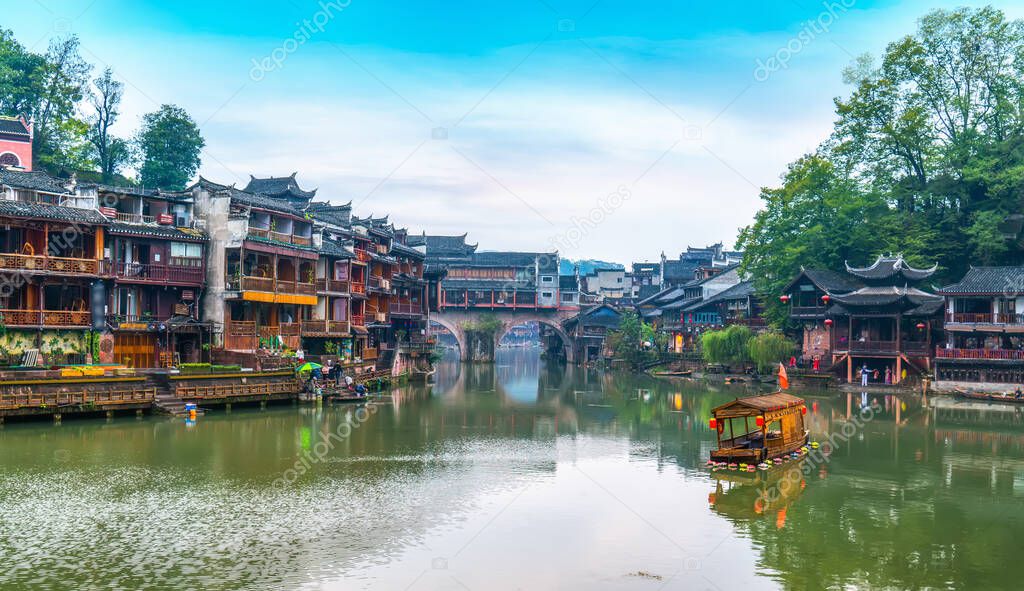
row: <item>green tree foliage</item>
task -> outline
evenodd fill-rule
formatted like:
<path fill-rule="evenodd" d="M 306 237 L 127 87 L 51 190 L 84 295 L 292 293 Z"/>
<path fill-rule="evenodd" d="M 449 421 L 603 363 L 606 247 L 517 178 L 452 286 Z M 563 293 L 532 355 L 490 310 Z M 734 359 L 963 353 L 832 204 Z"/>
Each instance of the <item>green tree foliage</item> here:
<path fill-rule="evenodd" d="M 768 371 L 791 355 L 796 348 L 795 343 L 777 331 L 768 331 L 757 335 L 751 338 L 748 343 L 748 350 L 749 358 L 756 364 L 759 371 L 764 372 Z"/>
<path fill-rule="evenodd" d="M 714 363 L 726 365 L 744 365 L 750 358 L 748 348 L 748 344 L 753 337 L 752 331 L 747 326 L 733 325 L 724 329 L 706 332 L 701 335 L 701 346 L 704 359 L 709 363 Z"/>
<path fill-rule="evenodd" d="M 197 125 L 184 109 L 173 105 L 162 105 L 158 111 L 144 115 L 141 129 L 135 139 L 135 145 L 139 159 L 139 174 L 142 185 L 177 190 L 183 189 L 200 167 L 200 151 L 206 145 Z"/>
<path fill-rule="evenodd" d="M 656 360 L 663 346 L 664 335 L 657 334 L 653 327 L 642 319 L 636 311 L 629 310 L 624 312 L 621 317 L 619 328 L 608 336 L 608 342 L 616 358 L 625 361 L 635 371 L 640 369 L 644 363 Z"/>
<path fill-rule="evenodd" d="M 744 271 L 753 277 L 768 306 L 767 315 L 778 326 L 786 316 L 778 300 L 782 287 L 804 267 L 842 268 L 844 261 L 861 265 L 886 252 L 902 252 L 913 265 L 940 264 L 939 282 L 959 279 L 970 264 L 1020 264 L 1020 237 L 1005 234 L 1007 215 L 1019 213 L 1024 182 L 1024 24 L 991 7 L 933 11 L 921 18 L 917 32 L 888 45 L 879 63 L 865 55 L 845 71 L 844 79 L 854 87 L 849 96 L 835 100 L 837 117 L 832 135 L 814 152 L 790 164 L 780 187 L 762 190 L 763 207 L 751 225 L 741 230 L 737 246 L 745 250 Z"/>
<path fill-rule="evenodd" d="M 88 77 L 92 67 L 79 56 L 79 41 L 74 35 L 53 40 L 45 54 L 34 54 L 16 41 L 10 31 L 0 30 L 0 112 L 7 114 L 24 114 L 34 120 L 34 160 L 36 166 L 57 174 L 92 167 L 86 140 L 88 127 L 78 116 L 78 106 L 87 93 Z"/>

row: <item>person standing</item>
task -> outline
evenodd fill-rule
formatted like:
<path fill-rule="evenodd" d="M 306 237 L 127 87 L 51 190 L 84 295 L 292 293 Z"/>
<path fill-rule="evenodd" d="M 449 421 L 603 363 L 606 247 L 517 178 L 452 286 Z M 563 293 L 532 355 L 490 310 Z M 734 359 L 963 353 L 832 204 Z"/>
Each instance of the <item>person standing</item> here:
<path fill-rule="evenodd" d="M 816 373 L 820 371 L 820 357 L 818 356 L 814 356 L 812 364 L 813 370 Z"/>
<path fill-rule="evenodd" d="M 869 377 L 871 373 L 866 364 L 864 364 L 861 369 L 861 386 L 867 386 L 869 382 Z"/>

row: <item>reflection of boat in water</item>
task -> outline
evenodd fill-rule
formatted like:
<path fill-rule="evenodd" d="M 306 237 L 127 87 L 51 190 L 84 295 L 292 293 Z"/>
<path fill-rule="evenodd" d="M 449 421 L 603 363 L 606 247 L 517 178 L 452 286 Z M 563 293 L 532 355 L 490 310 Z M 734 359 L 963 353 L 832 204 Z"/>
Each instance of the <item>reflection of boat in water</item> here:
<path fill-rule="evenodd" d="M 777 512 L 777 519 L 785 520 L 785 511 L 789 505 L 799 497 L 806 486 L 806 481 L 798 464 L 791 464 L 791 470 L 775 470 L 768 472 L 758 472 L 750 475 L 731 472 L 715 472 L 712 477 L 715 481 L 715 490 L 708 497 L 709 504 L 718 513 L 735 519 L 747 519 L 771 512 Z"/>
<path fill-rule="evenodd" d="M 752 467 L 768 460 L 783 459 L 803 453 L 808 442 L 808 431 L 805 427 L 803 418 L 806 413 L 806 407 L 803 399 L 781 392 L 766 395 L 739 398 L 713 409 L 710 427 L 716 431 L 719 446 L 709 454 L 711 462 L 725 462 L 730 465 L 744 463 Z M 723 438 L 727 428 L 728 436 Z"/>
<path fill-rule="evenodd" d="M 1024 404 L 1024 397 L 1018 398 L 1011 394 L 1009 395 L 971 392 L 956 390 L 955 393 L 956 397 L 960 399 L 987 402 L 1009 403 L 1016 404 Z"/>
<path fill-rule="evenodd" d="M 659 377 L 691 377 L 693 374 L 693 370 L 685 370 L 681 371 L 664 371 L 652 372 L 652 375 Z"/>

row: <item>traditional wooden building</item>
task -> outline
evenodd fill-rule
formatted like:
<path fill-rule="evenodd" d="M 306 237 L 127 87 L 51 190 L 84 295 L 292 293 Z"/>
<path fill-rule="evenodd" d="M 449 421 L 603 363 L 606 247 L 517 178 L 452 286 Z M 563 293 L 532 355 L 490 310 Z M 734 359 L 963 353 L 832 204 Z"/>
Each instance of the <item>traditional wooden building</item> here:
<path fill-rule="evenodd" d="M 441 308 L 486 309 L 553 309 L 559 307 L 559 257 L 556 253 L 498 252 L 474 252 L 462 260 L 452 260 L 445 262 L 447 274 L 441 286 Z M 428 244 L 428 261 L 433 260 Z"/>
<path fill-rule="evenodd" d="M 211 342 L 210 325 L 200 321 L 200 301 L 206 281 L 206 233 L 197 226 L 193 213 L 192 194 L 127 187 L 101 185 L 80 185 L 79 192 L 95 194 L 100 211 L 109 221 L 103 256 L 110 277 L 105 316 L 108 330 L 113 332 L 113 361 L 130 367 L 143 368 L 164 367 L 183 362 L 199 362 L 203 345 Z"/>
<path fill-rule="evenodd" d="M 621 319 L 621 313 L 609 304 L 601 304 L 582 311 L 575 316 L 563 322 L 563 327 L 571 339 L 572 343 L 576 350 L 574 357 L 577 364 L 585 365 L 597 362 L 611 356 L 611 352 L 607 349 L 607 337 L 610 332 L 618 329 Z"/>
<path fill-rule="evenodd" d="M 809 351 L 805 348 L 804 355 L 820 355 L 819 350 L 828 351 L 828 357 L 821 357 L 823 368 L 831 367 L 845 375 L 847 381 L 853 381 L 865 366 L 872 375 L 870 382 L 879 384 L 889 375 L 889 383 L 898 383 L 905 375 L 921 374 L 931 371 L 931 344 L 934 330 L 941 327 L 942 298 L 916 287 L 934 274 L 936 268 L 918 269 L 908 264 L 901 256 L 880 256 L 871 266 L 859 268 L 847 265 L 845 278 L 837 283 L 834 276 L 804 271 L 781 297 L 791 305 L 791 319 L 815 324 L 804 331 L 817 331 L 827 339 L 827 349 L 815 338 L 813 350 Z"/>
<path fill-rule="evenodd" d="M 69 185 L 44 173 L 0 169 L 0 280 L 4 285 L 0 298 L 0 316 L 5 332 L 0 341 L 0 352 L 7 355 L 19 355 L 29 349 L 37 349 L 49 360 L 58 364 L 69 358 L 83 363 L 87 354 L 86 333 L 93 329 L 102 330 L 104 326 L 105 287 L 102 279 L 108 272 L 104 259 L 105 232 L 110 222 L 95 209 L 95 199 L 74 193 Z"/>
<path fill-rule="evenodd" d="M 935 349 L 935 377 L 940 382 L 962 383 L 974 387 L 985 383 L 997 388 L 1007 389 L 1007 384 L 1024 384 L 1024 267 L 972 267 L 959 282 L 938 289 L 937 293 L 945 298 L 944 315 L 944 339 Z"/>

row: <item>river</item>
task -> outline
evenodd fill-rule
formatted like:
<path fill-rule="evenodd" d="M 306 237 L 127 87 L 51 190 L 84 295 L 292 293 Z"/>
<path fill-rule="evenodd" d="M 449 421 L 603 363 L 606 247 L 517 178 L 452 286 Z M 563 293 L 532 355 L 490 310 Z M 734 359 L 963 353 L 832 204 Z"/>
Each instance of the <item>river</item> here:
<path fill-rule="evenodd" d="M 715 438 L 706 423 L 711 408 L 749 391 L 742 388 L 545 365 L 532 350 L 501 351 L 493 367 L 443 362 L 431 387 L 407 385 L 373 406 L 291 406 L 211 412 L 194 423 L 160 417 L 9 424 L 0 429 L 0 589 L 138 588 L 279 589 L 754 589 L 886 588 L 1019 589 L 1018 563 L 1024 537 L 1024 423 L 1020 410 L 947 403 L 936 409 L 919 395 L 847 395 L 836 392 L 804 393 L 813 440 L 833 443 L 788 486 L 743 483 L 709 473 L 704 465 Z"/>

